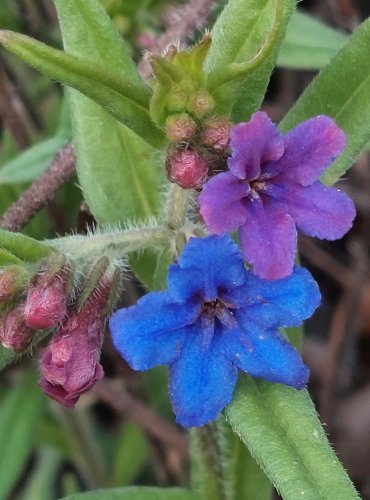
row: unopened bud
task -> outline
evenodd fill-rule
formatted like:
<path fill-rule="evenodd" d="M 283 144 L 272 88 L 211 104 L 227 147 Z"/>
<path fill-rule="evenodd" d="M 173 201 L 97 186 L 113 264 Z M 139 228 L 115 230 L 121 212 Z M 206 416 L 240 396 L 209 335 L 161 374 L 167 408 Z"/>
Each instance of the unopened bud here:
<path fill-rule="evenodd" d="M 112 292 L 117 295 L 116 273 L 106 273 L 103 277 L 97 287 L 83 303 L 79 310 L 75 309 L 64 321 L 44 353 L 40 361 L 40 368 L 42 377 L 39 383 L 43 391 L 50 397 L 68 407 L 74 407 L 82 394 L 87 391 L 99 380 L 104 376 L 103 368 L 99 362 L 108 306 L 112 298 Z"/>
<path fill-rule="evenodd" d="M 208 162 L 198 152 L 191 150 L 185 150 L 181 151 L 177 151 L 169 155 L 166 163 L 168 175 L 170 181 L 179 184 L 183 189 L 199 188 L 206 182 L 208 174 Z"/>
<path fill-rule="evenodd" d="M 55 274 L 46 272 L 41 274 L 36 277 L 35 283 L 31 284 L 28 291 L 26 302 L 24 306 L 24 316 L 26 324 L 31 328 L 36 329 L 46 329 L 55 327 L 62 321 L 66 314 L 67 310 L 69 279 L 69 271 L 67 267 L 63 267 Z"/>
<path fill-rule="evenodd" d="M 16 352 L 20 353 L 26 350 L 32 338 L 33 332 L 25 323 L 23 318 L 22 309 L 19 307 L 9 311 L 0 319 L 0 340 L 3 346 Z"/>
<path fill-rule="evenodd" d="M 198 118 L 203 118 L 207 114 L 213 111 L 215 103 L 211 95 L 204 89 L 200 89 L 195 92 L 190 96 L 187 108 L 187 110 L 193 114 Z"/>
<path fill-rule="evenodd" d="M 213 118 L 204 123 L 204 129 L 202 133 L 201 138 L 202 144 L 206 147 L 211 148 L 218 152 L 224 152 L 228 148 L 230 140 L 230 133 L 232 125 L 227 119 L 221 118 Z"/>
<path fill-rule="evenodd" d="M 173 142 L 187 142 L 191 140 L 195 135 L 197 130 L 197 126 L 193 119 L 189 115 L 185 113 L 169 116 L 166 121 L 166 131 L 168 139 Z"/>
<path fill-rule="evenodd" d="M 26 284 L 27 278 L 27 273 L 23 267 L 19 266 L 8 266 L 1 271 L 0 276 L 0 304 L 8 301 Z"/>

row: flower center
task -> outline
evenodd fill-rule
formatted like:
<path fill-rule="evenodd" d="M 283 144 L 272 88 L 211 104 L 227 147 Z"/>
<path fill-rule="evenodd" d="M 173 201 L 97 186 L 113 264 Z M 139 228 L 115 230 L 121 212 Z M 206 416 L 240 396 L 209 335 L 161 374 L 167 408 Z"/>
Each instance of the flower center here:
<path fill-rule="evenodd" d="M 224 326 L 231 327 L 235 324 L 235 319 L 232 310 L 236 307 L 231 304 L 227 304 L 219 299 L 211 301 L 204 301 L 202 305 L 202 313 L 208 320 L 213 321 L 216 317 Z"/>

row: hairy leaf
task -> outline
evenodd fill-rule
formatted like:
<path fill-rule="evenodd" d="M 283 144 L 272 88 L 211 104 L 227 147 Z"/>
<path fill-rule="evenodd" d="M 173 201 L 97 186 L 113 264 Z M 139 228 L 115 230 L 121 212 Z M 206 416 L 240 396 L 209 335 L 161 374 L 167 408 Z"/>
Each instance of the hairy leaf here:
<path fill-rule="evenodd" d="M 269 383 L 242 376 L 233 401 L 227 408 L 225 412 L 226 417 L 233 429 L 248 447 L 250 451 L 285 500 L 296 500 L 301 497 L 310 500 L 352 500 L 359 498 L 349 478 L 330 447 L 307 391 L 300 391 L 281 385 Z"/>
<path fill-rule="evenodd" d="M 347 137 L 347 148 L 325 173 L 322 180 L 328 184 L 333 184 L 351 165 L 361 151 L 366 145 L 370 137 L 370 67 L 368 63 L 368 48 L 370 44 L 370 20 L 367 20 L 356 30 L 326 68 L 322 70 L 305 91 L 280 124 L 282 130 L 287 131 L 302 121 L 320 114 L 330 115 L 345 132 Z"/>
<path fill-rule="evenodd" d="M 212 44 L 205 62 L 205 68 L 208 79 L 208 84 L 216 99 L 218 112 L 227 114 L 233 110 L 232 114 L 234 121 L 242 121 L 246 119 L 260 106 L 275 62 L 277 52 L 283 38 L 287 24 L 296 4 L 296 0 L 230 0 L 216 22 L 212 30 Z"/>
<path fill-rule="evenodd" d="M 199 500 L 199 498 L 188 490 L 180 488 L 167 488 L 169 489 L 150 487 L 129 487 L 125 488 L 119 488 L 93 491 L 79 494 L 71 495 L 62 499 L 63 500 Z"/>
<path fill-rule="evenodd" d="M 287 29 L 285 38 L 278 55 L 277 64 L 279 66 L 295 69 L 319 69 L 323 68 L 345 43 L 348 37 L 345 33 L 330 27 L 310 15 L 297 10 L 293 15 Z"/>

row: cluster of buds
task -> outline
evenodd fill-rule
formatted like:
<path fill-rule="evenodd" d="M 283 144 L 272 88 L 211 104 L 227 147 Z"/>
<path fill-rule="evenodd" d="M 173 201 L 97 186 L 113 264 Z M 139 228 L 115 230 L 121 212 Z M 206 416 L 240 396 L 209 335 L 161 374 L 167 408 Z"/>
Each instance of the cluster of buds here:
<path fill-rule="evenodd" d="M 165 128 L 167 137 L 170 142 L 166 163 L 167 171 L 169 180 L 178 184 L 185 189 L 200 189 L 215 170 L 226 169 L 226 158 L 228 150 L 231 124 L 227 118 L 219 117 L 215 108 L 215 101 L 207 87 L 203 66 L 211 41 L 210 35 L 206 34 L 201 42 L 187 51 L 180 52 L 174 45 L 169 46 L 165 55 L 161 56 L 149 54 L 148 59 L 152 66 L 154 77 L 152 81 L 154 93 L 151 103 L 151 110 L 153 118 L 158 125 Z"/>
<path fill-rule="evenodd" d="M 19 279 L 14 279 L 10 268 L 6 268 L 0 278 L 0 294 L 8 299 L 0 323 L 0 341 L 5 347 L 20 353 L 27 349 L 36 331 L 55 329 L 54 335 L 42 355 L 40 361 L 40 369 L 41 373 L 40 386 L 47 395 L 68 407 L 73 407 L 81 395 L 92 387 L 105 374 L 99 361 L 106 321 L 118 295 L 121 279 L 120 268 L 104 257 L 98 260 L 91 266 L 86 278 L 74 288 L 72 268 L 59 256 L 45 260 L 41 268 L 28 284 L 19 287 Z M 82 290 L 80 294 L 76 293 L 76 289 Z"/>

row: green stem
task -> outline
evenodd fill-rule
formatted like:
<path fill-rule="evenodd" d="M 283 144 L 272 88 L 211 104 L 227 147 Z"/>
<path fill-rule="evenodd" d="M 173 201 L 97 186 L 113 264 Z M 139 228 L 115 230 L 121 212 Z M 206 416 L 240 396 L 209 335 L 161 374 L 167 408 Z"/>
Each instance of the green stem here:
<path fill-rule="evenodd" d="M 141 228 L 119 231 L 112 231 L 107 233 L 93 234 L 85 236 L 70 236 L 50 241 L 55 245 L 63 252 L 70 255 L 74 258 L 85 258 L 90 255 L 103 255 L 107 254 L 111 257 L 120 257 L 129 253 L 151 247 L 161 246 L 165 246 L 173 236 L 169 229 L 161 227 L 156 227 L 152 228 Z"/>
<path fill-rule="evenodd" d="M 185 225 L 189 196 L 191 191 L 183 188 L 176 184 L 172 184 L 169 190 L 166 209 L 166 223 L 167 227 L 173 230 L 181 229 Z"/>
<path fill-rule="evenodd" d="M 192 487 L 200 496 L 204 500 L 225 500 L 225 495 L 222 477 L 223 473 L 220 461 L 220 452 L 218 446 L 216 423 L 212 423 L 205 426 L 192 429 L 191 434 L 192 477 Z"/>

